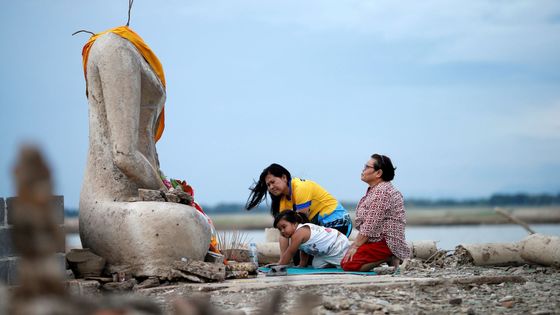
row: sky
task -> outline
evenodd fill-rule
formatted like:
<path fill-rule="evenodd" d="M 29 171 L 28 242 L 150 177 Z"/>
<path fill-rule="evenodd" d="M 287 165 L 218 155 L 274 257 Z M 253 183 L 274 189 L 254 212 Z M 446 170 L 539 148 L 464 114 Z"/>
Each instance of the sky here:
<path fill-rule="evenodd" d="M 560 1 L 431 0 L 423 1 L 330 0 L 234 1 L 159 1 L 135 0 L 130 25 L 145 40 L 163 64 L 167 83 L 166 128 L 157 148 L 162 169 L 169 177 L 186 179 L 195 189 L 195 199 L 201 204 L 245 203 L 252 183 L 269 163 L 281 163 L 295 176 L 317 181 L 339 200 L 358 201 L 367 187 L 360 179 L 361 168 L 373 152 L 389 156 L 397 168 L 394 183 L 406 198 L 482 198 L 497 193 L 560 193 Z M 88 109 L 80 52 L 90 34 L 70 35 L 83 28 L 95 33 L 126 24 L 128 5 L 126 0 L 77 1 L 73 0 L 3 0 L 0 15 L 0 107 L 0 198 L 14 195 L 12 172 L 20 146 L 28 142 L 39 146 L 52 169 L 56 194 L 64 195 L 66 207 L 77 208 L 88 148 Z"/>

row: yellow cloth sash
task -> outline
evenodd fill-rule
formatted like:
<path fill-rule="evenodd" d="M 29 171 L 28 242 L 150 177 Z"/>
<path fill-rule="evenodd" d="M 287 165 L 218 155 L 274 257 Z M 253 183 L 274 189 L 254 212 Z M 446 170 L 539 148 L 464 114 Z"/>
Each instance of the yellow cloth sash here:
<path fill-rule="evenodd" d="M 159 78 L 165 90 L 166 85 L 163 68 L 158 58 L 138 34 L 126 26 L 120 26 L 91 36 L 87 43 L 84 46 L 82 52 L 84 73 L 86 80 L 86 94 L 87 92 L 87 63 L 90 49 L 96 39 L 102 35 L 110 32 L 116 34 L 129 41 L 135 46 L 143 57 L 148 63 Z M 163 107 L 157 121 L 157 125 L 154 136 L 156 142 L 161 138 L 164 128 L 164 109 Z"/>

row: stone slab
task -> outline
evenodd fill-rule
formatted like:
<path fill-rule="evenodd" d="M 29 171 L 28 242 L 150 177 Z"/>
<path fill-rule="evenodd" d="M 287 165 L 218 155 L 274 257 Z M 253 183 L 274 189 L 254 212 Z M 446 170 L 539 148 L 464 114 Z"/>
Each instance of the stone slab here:
<path fill-rule="evenodd" d="M 0 259 L 0 283 L 7 285 L 13 285 L 17 284 L 17 265 L 19 258 L 13 257 L 9 257 L 11 258 L 6 258 Z"/>
<path fill-rule="evenodd" d="M 11 228 L 7 227 L 1 227 L 0 230 L 0 258 L 3 258 L 10 257 L 15 255 L 14 250 L 12 243 L 11 236 Z"/>

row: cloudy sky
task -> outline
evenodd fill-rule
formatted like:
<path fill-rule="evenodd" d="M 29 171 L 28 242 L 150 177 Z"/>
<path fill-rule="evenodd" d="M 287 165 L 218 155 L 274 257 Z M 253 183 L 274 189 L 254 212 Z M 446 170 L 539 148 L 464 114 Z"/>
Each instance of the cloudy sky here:
<path fill-rule="evenodd" d="M 398 168 L 395 183 L 406 197 L 445 198 L 487 197 L 498 192 L 560 193 L 560 1 L 496 1 L 467 0 L 463 1 L 286 0 L 280 1 L 159 1 L 135 0 L 130 26 L 139 33 L 162 61 L 167 78 L 166 130 L 157 147 L 163 171 L 171 177 L 184 178 L 196 188 L 196 199 L 203 204 L 246 201 L 249 186 L 264 167 L 273 162 L 285 165 L 293 175 L 315 180 L 341 200 L 358 200 L 366 188 L 359 178 L 362 166 L 373 152 L 390 156 Z M 81 49 L 90 35 L 71 33 L 81 29 L 98 32 L 126 23 L 128 0 L 83 1 L 69 0 L 4 0 L 0 12 L 0 65 L 0 198 L 14 194 L 11 172 L 21 143 L 39 144 L 53 170 L 57 193 L 65 195 L 66 207 L 77 207 L 88 146 L 88 107 L 81 64 Z"/>

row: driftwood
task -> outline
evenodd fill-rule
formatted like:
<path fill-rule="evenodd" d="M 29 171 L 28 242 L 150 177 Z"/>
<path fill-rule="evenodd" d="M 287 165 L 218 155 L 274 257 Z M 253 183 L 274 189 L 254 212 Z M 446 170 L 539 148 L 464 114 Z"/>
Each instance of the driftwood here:
<path fill-rule="evenodd" d="M 436 242 L 431 240 L 423 240 L 419 241 L 412 241 L 408 243 L 408 245 L 411 251 L 413 258 L 418 258 L 423 260 L 427 260 L 433 256 L 437 253 L 437 249 Z"/>
<path fill-rule="evenodd" d="M 465 262 L 471 262 L 475 265 L 480 266 L 501 266 L 520 265 L 528 263 L 520 256 L 521 249 L 518 243 L 483 243 L 481 244 L 460 244 L 455 249 L 455 255 L 460 258 Z"/>
<path fill-rule="evenodd" d="M 219 281 L 223 281 L 225 278 L 225 265 L 221 264 L 210 263 L 192 260 L 188 260 L 186 261 L 175 261 L 173 264 L 173 268 L 183 272 L 189 273 L 197 276 L 212 280 Z"/>
<path fill-rule="evenodd" d="M 548 266 L 560 267 L 560 237 L 537 234 L 533 234 L 528 236 L 520 242 L 521 253 L 521 257 L 529 261 L 543 265 Z"/>
<path fill-rule="evenodd" d="M 493 210 L 499 214 L 503 215 L 505 217 L 512 222 L 520 225 L 530 234 L 535 234 L 535 231 L 530 228 L 528 224 L 517 218 L 516 218 L 509 213 L 505 210 L 501 208 L 497 207 Z"/>

